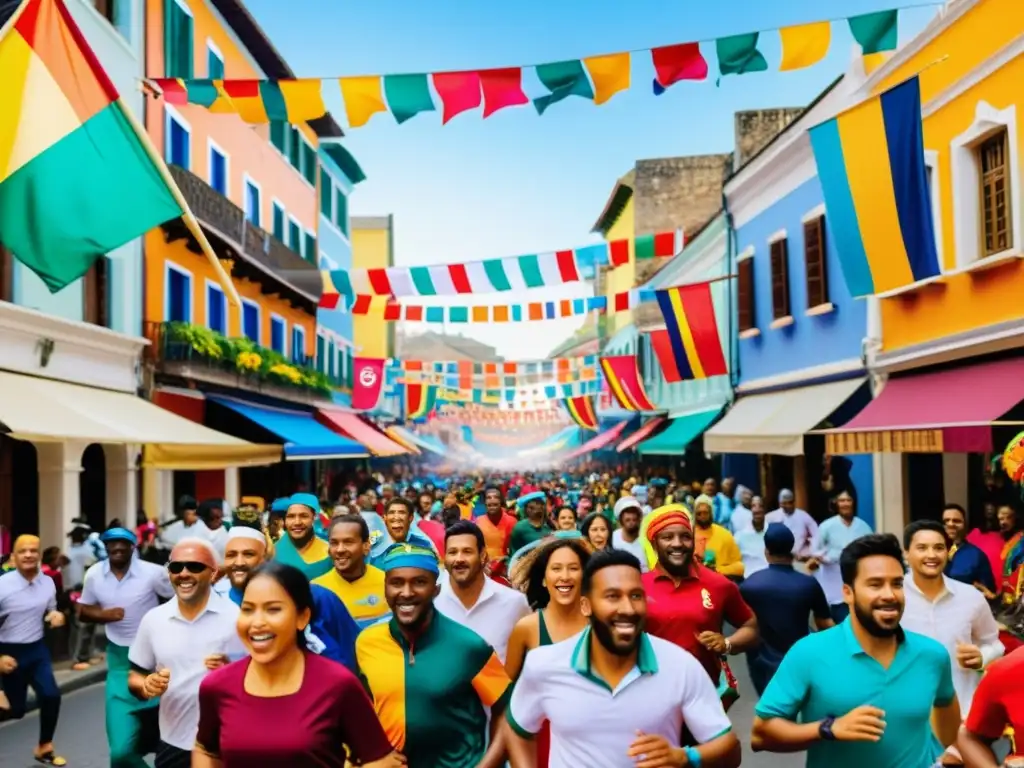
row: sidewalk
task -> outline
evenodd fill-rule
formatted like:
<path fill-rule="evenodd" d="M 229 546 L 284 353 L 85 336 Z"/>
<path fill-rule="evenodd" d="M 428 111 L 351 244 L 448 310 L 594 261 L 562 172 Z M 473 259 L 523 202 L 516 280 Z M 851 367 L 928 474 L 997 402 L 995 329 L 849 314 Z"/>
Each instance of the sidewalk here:
<path fill-rule="evenodd" d="M 54 663 L 54 675 L 61 693 L 65 695 L 105 680 L 107 673 L 107 667 L 105 662 L 93 665 L 88 670 L 78 671 L 72 671 L 72 661 Z M 30 689 L 27 700 L 27 709 L 30 713 L 36 709 L 36 703 L 34 693 Z"/>

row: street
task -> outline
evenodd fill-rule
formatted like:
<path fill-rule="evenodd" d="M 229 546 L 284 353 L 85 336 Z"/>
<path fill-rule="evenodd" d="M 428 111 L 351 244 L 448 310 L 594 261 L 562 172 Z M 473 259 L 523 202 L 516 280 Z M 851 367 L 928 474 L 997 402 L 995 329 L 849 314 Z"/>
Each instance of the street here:
<path fill-rule="evenodd" d="M 95 685 L 64 697 L 56 739 L 58 753 L 68 759 L 70 768 L 105 768 L 109 766 L 104 727 L 104 698 L 102 685 Z M 792 768 L 803 763 L 802 756 L 754 754 L 749 751 L 749 735 L 755 701 L 744 661 L 738 658 L 734 667 L 743 694 L 730 711 L 731 718 L 744 747 L 743 766 L 755 768 Z M 4 768 L 30 768 L 35 765 L 32 759 L 32 749 L 37 737 L 38 719 L 34 712 L 23 720 L 0 726 L 0 765 Z"/>

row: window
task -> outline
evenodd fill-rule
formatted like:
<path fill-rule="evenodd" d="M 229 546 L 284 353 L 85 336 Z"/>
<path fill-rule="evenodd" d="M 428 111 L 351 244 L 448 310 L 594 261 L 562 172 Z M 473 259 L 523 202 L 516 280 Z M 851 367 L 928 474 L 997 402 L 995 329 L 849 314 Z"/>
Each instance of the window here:
<path fill-rule="evenodd" d="M 189 170 L 191 166 L 191 136 L 190 127 L 176 112 L 165 106 L 167 118 L 165 128 L 165 156 L 168 163 Z"/>
<path fill-rule="evenodd" d="M 164 38 L 165 56 L 164 76 L 189 79 L 193 77 L 193 18 L 184 0 L 164 0 L 165 14 Z"/>
<path fill-rule="evenodd" d="M 272 204 L 272 234 L 277 240 L 283 243 L 285 242 L 285 209 L 276 199 Z"/>
<path fill-rule="evenodd" d="M 130 43 L 132 39 L 132 0 L 93 0 L 93 4 L 99 14 L 109 21 L 114 28 Z"/>
<path fill-rule="evenodd" d="M 276 148 L 283 154 L 287 155 L 287 138 L 290 127 L 287 122 L 274 120 L 270 122 L 270 137 L 272 145 Z"/>
<path fill-rule="evenodd" d="M 192 278 L 190 273 L 174 264 L 167 262 L 165 269 L 166 288 L 165 299 L 165 320 L 169 322 L 181 322 L 190 323 L 192 318 L 192 306 L 191 302 Z"/>
<path fill-rule="evenodd" d="M 317 334 L 316 353 L 316 370 L 322 373 L 326 372 L 326 362 L 325 358 L 326 352 L 326 340 L 323 335 Z"/>
<path fill-rule="evenodd" d="M 342 190 L 338 189 L 335 194 L 336 204 L 334 221 L 338 229 L 345 235 L 349 235 L 349 225 L 347 205 L 347 196 Z"/>
<path fill-rule="evenodd" d="M 305 234 L 304 250 L 303 254 L 306 259 L 312 263 L 317 264 L 317 242 L 315 233 L 308 231 Z"/>
<path fill-rule="evenodd" d="M 290 163 L 296 170 L 300 170 L 302 159 L 302 148 L 303 144 L 298 131 L 294 126 L 289 126 L 289 136 L 287 150 L 287 156 Z"/>
<path fill-rule="evenodd" d="M 320 205 L 321 215 L 329 220 L 333 221 L 333 181 L 323 168 L 320 169 Z"/>
<path fill-rule="evenodd" d="M 826 239 L 825 218 L 823 214 L 803 223 L 804 237 L 804 249 L 807 287 L 807 308 L 828 304 L 829 300 L 826 260 Z"/>
<path fill-rule="evenodd" d="M 82 283 L 83 295 L 83 320 L 88 323 L 104 327 L 110 327 L 109 319 L 109 290 L 110 264 L 106 256 L 100 256 L 92 265 L 83 277 Z"/>
<path fill-rule="evenodd" d="M 302 145 L 302 165 L 301 172 L 303 176 L 310 184 L 315 185 L 316 181 L 317 163 L 316 151 L 307 143 L 303 140 Z"/>
<path fill-rule="evenodd" d="M 220 286 L 207 280 L 206 289 L 207 327 L 223 335 L 227 334 L 227 304 L 225 295 Z"/>
<path fill-rule="evenodd" d="M 213 80 L 224 79 L 225 75 L 225 67 L 224 58 L 212 41 L 207 41 L 207 78 Z"/>
<path fill-rule="evenodd" d="M 292 327 L 292 343 L 291 356 L 293 361 L 299 363 L 305 363 L 306 352 L 305 351 L 305 329 L 297 324 Z"/>
<path fill-rule="evenodd" d="M 283 355 L 287 354 L 286 343 L 286 322 L 282 317 L 272 314 L 270 322 L 271 338 L 271 349 Z"/>
<path fill-rule="evenodd" d="M 288 238 L 287 244 L 289 248 L 297 254 L 301 254 L 302 242 L 302 228 L 298 221 L 293 218 L 289 217 Z"/>
<path fill-rule="evenodd" d="M 226 197 L 228 196 L 228 161 L 225 153 L 211 140 L 209 143 L 209 155 L 208 162 L 209 182 L 211 187 L 220 194 Z"/>
<path fill-rule="evenodd" d="M 777 320 L 791 316 L 788 274 L 788 240 L 783 237 L 770 243 L 770 258 L 773 320 Z"/>
<path fill-rule="evenodd" d="M 258 344 L 260 343 L 260 331 L 261 317 L 259 305 L 249 300 L 242 299 L 242 332 L 245 337 Z"/>
<path fill-rule="evenodd" d="M 244 210 L 246 220 L 258 227 L 261 226 L 261 201 L 260 188 L 252 179 L 245 178 L 245 187 Z"/>
<path fill-rule="evenodd" d="M 14 285 L 14 277 L 13 266 L 14 262 L 13 255 L 7 249 L 0 245 L 0 301 L 13 301 Z"/>
<path fill-rule="evenodd" d="M 1013 243 L 1011 209 L 1011 193 L 1010 189 L 1008 131 L 1003 128 L 980 144 L 977 149 L 981 176 L 980 183 L 981 209 L 981 256 L 986 257 L 1010 249 Z"/>
<path fill-rule="evenodd" d="M 737 291 L 738 321 L 738 330 L 742 332 L 756 328 L 754 292 L 754 276 L 753 271 L 754 261 L 753 256 L 738 260 Z"/>
<path fill-rule="evenodd" d="M 335 380 L 337 376 L 337 353 L 335 345 L 333 341 L 329 341 L 327 345 L 327 367 L 326 374 L 331 380 Z"/>

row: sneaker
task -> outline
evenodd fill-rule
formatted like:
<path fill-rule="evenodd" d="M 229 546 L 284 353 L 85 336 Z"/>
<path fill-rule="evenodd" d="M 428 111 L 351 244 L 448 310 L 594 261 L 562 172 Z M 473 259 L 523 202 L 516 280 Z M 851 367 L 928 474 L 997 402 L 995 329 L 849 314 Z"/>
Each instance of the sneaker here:
<path fill-rule="evenodd" d="M 73 665 L 72 668 L 73 671 L 83 671 L 87 670 L 92 666 L 92 662 L 78 662 Z"/>

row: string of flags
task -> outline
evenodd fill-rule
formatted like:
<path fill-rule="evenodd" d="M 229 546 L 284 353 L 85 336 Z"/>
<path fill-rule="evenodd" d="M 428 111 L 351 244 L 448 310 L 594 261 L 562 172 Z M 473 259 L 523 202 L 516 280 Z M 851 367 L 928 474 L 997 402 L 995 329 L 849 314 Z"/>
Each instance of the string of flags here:
<path fill-rule="evenodd" d="M 269 121 L 305 122 L 327 115 L 325 92 L 341 93 L 349 129 L 365 126 L 375 114 L 389 112 L 399 125 L 422 113 L 442 112 L 442 124 L 465 112 L 481 110 L 484 119 L 504 109 L 532 104 L 539 115 L 543 115 L 550 107 L 574 96 L 601 105 L 632 86 L 633 59 L 647 59 L 655 72 L 650 86 L 656 96 L 679 82 L 708 80 L 711 70 L 708 53 L 714 52 L 719 77 L 768 71 L 771 66 L 759 47 L 763 33 L 775 31 L 780 37 L 782 53 L 778 66 L 779 71 L 794 71 L 815 65 L 826 57 L 832 45 L 832 22 L 827 20 L 700 41 L 524 66 L 430 73 L 409 73 L 326 78 L 250 79 L 157 78 L 149 81 L 168 104 L 200 106 L 216 113 L 235 113 L 248 123 L 265 123 Z M 898 39 L 898 9 L 858 15 L 842 19 L 865 55 L 895 50 Z M 524 88 L 524 71 L 531 71 L 537 83 L 537 96 L 531 97 Z M 905 2 L 909 7 L 922 3 Z"/>
<path fill-rule="evenodd" d="M 501 362 L 485 362 L 469 360 L 434 361 L 412 359 L 389 359 L 386 368 L 389 374 L 409 376 L 453 376 L 469 381 L 478 377 L 497 380 L 504 378 L 517 379 L 521 377 L 540 376 L 567 373 L 574 374 L 590 369 L 596 369 L 599 356 L 592 354 L 572 357 L 562 357 L 531 361 Z"/>

